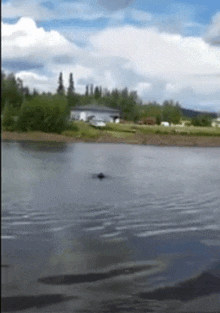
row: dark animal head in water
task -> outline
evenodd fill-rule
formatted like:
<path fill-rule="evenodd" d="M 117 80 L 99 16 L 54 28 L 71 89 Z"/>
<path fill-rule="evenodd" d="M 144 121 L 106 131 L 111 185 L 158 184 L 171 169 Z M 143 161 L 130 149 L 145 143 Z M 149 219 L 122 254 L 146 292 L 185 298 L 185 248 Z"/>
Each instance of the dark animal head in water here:
<path fill-rule="evenodd" d="M 102 173 L 100 173 L 96 176 L 100 179 L 106 178 L 104 177 L 106 176 Z"/>

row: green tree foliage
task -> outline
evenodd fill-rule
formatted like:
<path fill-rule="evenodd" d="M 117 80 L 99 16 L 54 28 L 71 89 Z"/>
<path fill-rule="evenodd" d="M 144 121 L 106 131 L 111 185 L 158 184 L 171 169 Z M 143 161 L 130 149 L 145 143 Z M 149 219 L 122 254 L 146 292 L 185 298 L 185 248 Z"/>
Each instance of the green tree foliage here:
<path fill-rule="evenodd" d="M 156 124 L 159 126 L 162 120 L 162 106 L 156 102 L 150 102 L 150 103 L 143 105 L 139 105 L 140 119 L 142 120 L 148 117 L 154 117 L 156 120 Z"/>
<path fill-rule="evenodd" d="M 69 85 L 67 93 L 67 96 L 69 96 L 73 95 L 75 91 L 73 78 L 73 74 L 71 73 L 70 72 L 69 81 Z"/>
<path fill-rule="evenodd" d="M 68 105 L 69 107 L 76 106 L 79 101 L 79 95 L 75 93 L 75 89 L 74 84 L 73 75 L 74 74 L 70 73 L 69 80 L 69 86 L 67 91 L 67 95 Z"/>
<path fill-rule="evenodd" d="M 13 109 L 12 105 L 8 104 L 4 107 L 3 116 L 3 120 L 2 125 L 4 130 L 7 131 L 14 131 L 16 127 L 16 124 Z"/>
<path fill-rule="evenodd" d="M 97 86 L 96 85 L 94 92 L 94 97 L 95 99 L 99 99 L 101 96 L 101 91 L 99 87 Z"/>
<path fill-rule="evenodd" d="M 59 77 L 58 83 L 57 94 L 62 95 L 66 94 L 65 93 L 65 89 L 63 84 L 63 80 L 62 71 L 59 76 Z"/>
<path fill-rule="evenodd" d="M 194 126 L 209 127 L 211 126 L 212 118 L 210 115 L 206 114 L 200 114 L 196 117 L 192 118 L 191 124 Z"/>
<path fill-rule="evenodd" d="M 89 85 L 86 85 L 85 92 L 85 96 L 88 96 L 89 94 Z"/>
<path fill-rule="evenodd" d="M 67 108 L 67 101 L 66 97 L 59 95 L 52 96 L 44 95 L 40 95 L 29 101 L 25 101 L 23 104 L 18 118 L 17 125 L 18 130 L 23 131 L 38 131 L 56 133 L 61 133 L 67 126 L 68 111 Z"/>
<path fill-rule="evenodd" d="M 34 88 L 32 94 L 32 98 L 33 98 L 37 96 L 39 96 L 39 91 L 38 93 L 37 89 Z"/>
<path fill-rule="evenodd" d="M 107 90 L 106 89 L 103 99 L 105 104 L 106 103 L 109 107 L 119 109 L 120 105 L 120 94 L 118 90 L 119 89 L 113 89 L 112 92 L 111 92 Z"/>
<path fill-rule="evenodd" d="M 167 100 L 163 102 L 162 115 L 163 122 L 164 121 L 166 121 L 170 123 L 176 124 L 180 123 L 180 122 L 182 115 L 181 109 L 179 104 L 178 102 L 174 103 L 172 100 L 168 101 Z"/>
<path fill-rule="evenodd" d="M 20 79 L 16 79 L 13 73 L 7 75 L 2 72 L 1 73 L 1 93 L 2 91 L 1 98 L 1 103 L 2 109 L 8 104 L 9 104 L 14 108 L 20 108 L 24 97 L 22 87 L 22 82 Z"/>
<path fill-rule="evenodd" d="M 122 110 L 123 114 L 123 118 L 126 120 L 132 121 L 136 122 L 139 118 L 139 111 L 137 105 L 137 96 L 136 92 L 131 92 L 128 94 L 127 88 L 123 90 L 121 94 L 120 109 Z"/>
<path fill-rule="evenodd" d="M 162 106 L 155 102 L 153 102 L 143 105 L 140 99 L 139 99 L 136 91 L 130 91 L 126 88 L 119 90 L 116 88 L 111 91 L 107 89 L 102 90 L 102 87 L 93 87 L 94 84 L 86 85 L 85 94 L 81 95 L 75 93 L 73 74 L 70 72 L 69 81 L 69 86 L 65 97 L 65 89 L 63 83 L 62 71 L 59 76 L 57 92 L 56 96 L 63 99 L 61 102 L 65 100 L 68 105 L 68 111 L 72 106 L 79 105 L 86 105 L 91 104 L 104 105 L 121 111 L 121 116 L 126 120 L 135 121 L 149 117 L 154 117 L 158 126 L 162 120 L 175 124 L 179 123 L 182 116 L 181 108 L 177 102 L 175 104 L 172 100 L 164 102 Z M 44 92 L 40 96 L 36 89 L 31 93 L 28 87 L 23 87 L 23 82 L 19 79 L 16 80 L 13 74 L 7 76 L 2 72 L 2 106 L 11 105 L 13 109 L 11 113 L 12 117 L 18 115 L 22 102 L 24 102 L 19 118 L 19 122 L 18 124 L 21 130 L 31 130 L 54 131 L 60 131 L 58 125 L 62 124 L 57 122 L 59 119 L 56 114 L 61 111 L 58 105 L 54 105 L 56 97 L 49 93 Z M 55 120 L 54 124 L 51 120 L 52 115 Z M 18 109 L 15 115 L 14 109 Z M 63 115 L 61 113 L 61 121 Z M 26 117 L 28 121 L 24 121 Z M 199 123 L 205 123 L 200 121 Z"/>

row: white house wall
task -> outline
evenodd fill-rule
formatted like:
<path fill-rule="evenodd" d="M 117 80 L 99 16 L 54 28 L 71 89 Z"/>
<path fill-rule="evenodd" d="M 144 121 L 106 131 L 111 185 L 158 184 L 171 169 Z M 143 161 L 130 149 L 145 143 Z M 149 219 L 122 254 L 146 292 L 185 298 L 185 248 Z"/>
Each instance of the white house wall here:
<path fill-rule="evenodd" d="M 83 112 L 77 111 L 71 111 L 70 116 L 71 119 L 79 120 L 88 121 L 89 117 L 93 116 L 93 119 L 98 120 L 102 120 L 106 122 L 114 122 L 114 120 L 112 116 L 114 114 L 110 113 L 101 112 L 89 111 L 81 111 Z M 119 116 L 118 116 L 115 121 L 115 123 L 119 123 L 120 119 Z M 117 114 L 114 115 L 117 116 Z"/>
<path fill-rule="evenodd" d="M 85 111 L 81 112 L 80 113 L 80 120 L 86 121 L 87 119 L 87 112 Z"/>

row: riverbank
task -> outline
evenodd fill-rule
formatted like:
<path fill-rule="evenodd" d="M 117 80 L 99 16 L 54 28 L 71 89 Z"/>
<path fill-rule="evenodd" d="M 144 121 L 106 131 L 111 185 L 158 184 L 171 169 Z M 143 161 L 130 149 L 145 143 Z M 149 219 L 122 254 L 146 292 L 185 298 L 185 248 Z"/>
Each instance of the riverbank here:
<path fill-rule="evenodd" d="M 116 137 L 109 133 L 103 132 L 99 137 L 95 138 L 91 138 L 80 136 L 76 136 L 74 137 L 56 134 L 39 132 L 31 132 L 25 133 L 11 132 L 7 132 L 3 131 L 1 135 L 1 140 L 26 141 L 34 141 L 57 142 L 65 142 L 69 143 L 73 142 L 85 142 L 108 143 L 116 143 L 139 144 L 149 145 L 166 146 L 187 146 L 210 147 L 220 147 L 220 137 L 216 136 L 196 136 L 180 135 L 176 134 L 174 135 L 170 134 L 166 135 L 162 134 L 141 134 L 139 133 L 129 134 L 126 136 Z"/>

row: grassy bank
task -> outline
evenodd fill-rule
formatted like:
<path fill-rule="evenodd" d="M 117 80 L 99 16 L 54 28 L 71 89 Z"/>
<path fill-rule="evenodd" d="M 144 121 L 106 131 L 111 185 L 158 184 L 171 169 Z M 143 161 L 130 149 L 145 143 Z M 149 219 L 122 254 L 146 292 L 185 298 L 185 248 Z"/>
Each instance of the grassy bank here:
<path fill-rule="evenodd" d="M 220 146 L 220 128 L 208 127 L 182 127 L 174 126 L 170 127 L 158 126 L 143 126 L 132 123 L 120 124 L 108 124 L 105 128 L 101 129 L 95 128 L 84 122 L 75 122 L 72 130 L 65 130 L 61 135 L 48 133 L 38 132 L 16 133 L 18 132 L 2 132 L 2 140 L 22 140 L 45 141 L 72 142 L 96 142 L 119 143 L 141 144 L 158 145 L 183 146 L 199 146 L 203 147 L 208 146 Z"/>
<path fill-rule="evenodd" d="M 193 136 L 215 136 L 219 137 L 220 135 L 220 128 L 216 127 L 201 127 L 187 126 L 183 127 L 179 126 L 172 126 L 168 127 L 162 126 L 153 126 L 141 125 L 137 125 L 133 123 L 130 123 L 126 124 L 109 124 L 106 128 L 113 130 L 111 131 L 124 132 L 135 133 L 150 134 L 171 135 Z"/>

